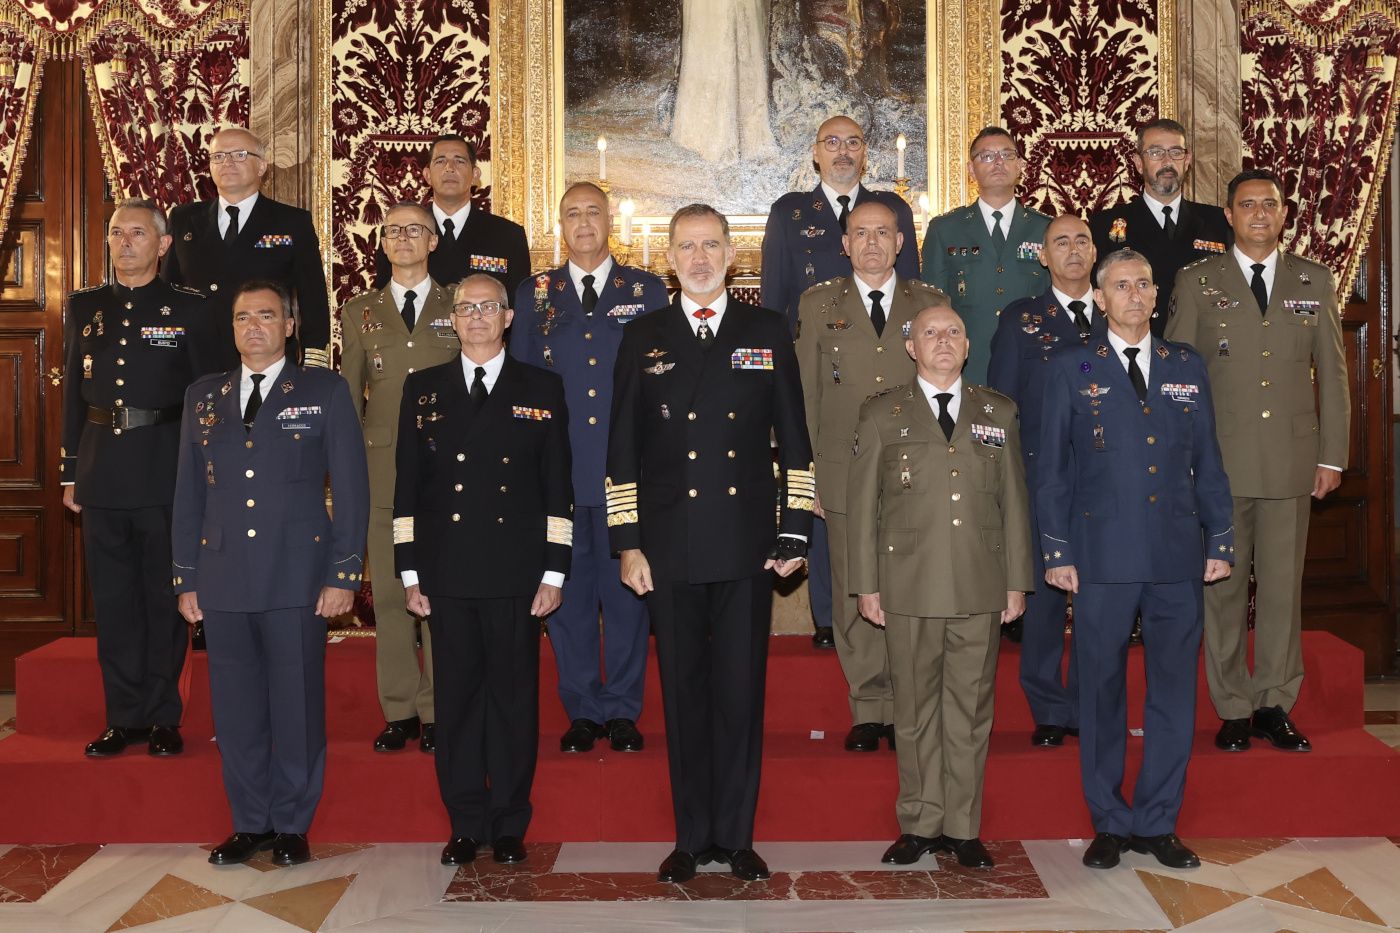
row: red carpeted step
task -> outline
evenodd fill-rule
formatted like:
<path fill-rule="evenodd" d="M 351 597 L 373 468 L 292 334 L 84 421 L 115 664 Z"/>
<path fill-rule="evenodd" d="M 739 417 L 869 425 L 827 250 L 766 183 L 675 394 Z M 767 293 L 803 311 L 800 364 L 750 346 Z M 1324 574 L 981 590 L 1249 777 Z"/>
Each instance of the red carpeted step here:
<path fill-rule="evenodd" d="M 101 682 L 94 639 L 64 638 L 26 654 L 17 661 L 17 727 L 21 733 L 87 740 L 103 729 Z M 816 651 L 806 636 L 771 638 L 766 715 L 769 732 L 826 732 L 829 737 L 843 735 L 850 724 L 845 685 L 834 651 Z M 1364 712 L 1362 653 L 1328 633 L 1306 632 L 1303 641 L 1306 675 L 1294 717 L 1305 732 L 1362 726 Z M 382 726 L 374 678 L 374 644 L 371 639 L 351 638 L 327 647 L 327 722 L 330 739 L 369 742 Z M 1027 734 L 1034 725 L 1018 682 L 1019 646 L 1004 644 L 998 665 L 995 731 Z M 557 698 L 554 659 L 546 643 L 541 653 L 541 733 L 555 738 L 567 728 L 567 718 Z M 211 731 L 205 655 L 191 654 L 191 685 L 185 728 Z M 644 733 L 659 740 L 663 729 L 658 678 L 654 662 L 648 668 L 646 695 L 640 726 Z M 1130 651 L 1129 695 L 1130 725 L 1140 725 L 1144 682 L 1140 648 Z M 1197 725 L 1204 730 L 1218 725 L 1202 673 L 1198 680 Z"/>
<path fill-rule="evenodd" d="M 0 842 L 55 843 L 63 842 L 214 841 L 230 830 L 216 749 L 205 734 L 190 734 L 183 757 L 155 760 L 137 750 L 110 760 L 87 761 L 71 740 L 17 734 L 0 743 L 0 782 L 10 799 L 30 802 L 10 811 L 0 829 Z M 1284 754 L 1265 747 L 1234 756 L 1213 749 L 1210 730 L 1198 732 L 1179 831 L 1185 837 L 1400 835 L 1400 756 L 1358 728 L 1312 733 L 1318 749 L 1310 754 Z M 760 840 L 887 839 L 894 837 L 895 757 L 889 752 L 845 754 L 834 737 L 819 742 L 791 732 L 767 739 L 757 835 Z M 640 754 L 563 755 L 544 738 L 535 786 L 531 839 L 558 841 L 669 841 L 673 834 L 665 753 L 659 741 Z M 331 743 L 324 796 L 312 833 L 313 841 L 442 841 L 448 829 L 436 787 L 432 759 L 415 751 L 383 756 L 359 741 Z M 1072 741 L 1059 750 L 1032 750 L 1021 735 L 1004 734 L 993 736 L 984 797 L 983 838 L 1075 838 L 1092 834 L 1080 791 L 1077 752 Z M 1139 764 L 1141 740 L 1130 740 L 1129 783 Z"/>

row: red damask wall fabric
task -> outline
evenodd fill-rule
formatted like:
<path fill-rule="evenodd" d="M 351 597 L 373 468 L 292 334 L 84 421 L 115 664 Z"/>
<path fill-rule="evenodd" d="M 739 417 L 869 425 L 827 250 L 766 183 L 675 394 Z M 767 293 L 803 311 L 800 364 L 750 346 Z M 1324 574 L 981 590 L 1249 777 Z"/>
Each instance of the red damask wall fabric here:
<path fill-rule="evenodd" d="M 335 3 L 332 33 L 334 66 L 332 236 L 334 252 L 333 300 L 340 304 L 371 285 L 378 226 L 388 208 L 400 200 L 426 200 L 428 191 L 421 174 L 431 139 L 442 133 L 456 133 L 475 143 L 483 179 L 473 201 L 489 209 L 491 141 L 488 128 L 490 92 L 489 11 L 487 3 L 457 3 L 444 0 L 367 0 L 358 4 Z"/>
<path fill-rule="evenodd" d="M 1246 167 L 1270 168 L 1283 178 L 1286 198 L 1294 208 L 1285 235 L 1285 247 L 1331 267 L 1343 292 L 1349 287 L 1373 220 L 1394 133 L 1397 102 L 1397 62 L 1400 58 L 1400 4 L 1341 0 L 1286 6 L 1276 0 L 1247 0 L 1242 6 L 1242 138 Z"/>

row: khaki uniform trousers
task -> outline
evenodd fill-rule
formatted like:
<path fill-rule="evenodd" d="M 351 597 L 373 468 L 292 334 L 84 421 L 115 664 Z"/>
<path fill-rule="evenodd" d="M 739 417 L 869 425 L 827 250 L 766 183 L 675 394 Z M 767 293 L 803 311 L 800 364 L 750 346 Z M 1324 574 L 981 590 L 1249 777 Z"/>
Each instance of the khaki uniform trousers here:
<path fill-rule="evenodd" d="M 421 663 L 416 645 L 415 620 L 407 611 L 405 589 L 395 574 L 392 532 L 392 508 L 372 507 L 368 536 L 368 552 L 376 625 L 376 663 L 377 687 L 384 716 L 388 722 L 418 717 L 425 723 L 435 722 L 431 645 L 429 625 L 421 625 Z"/>
<path fill-rule="evenodd" d="M 827 511 L 826 517 L 829 539 L 832 593 L 832 626 L 839 661 L 849 687 L 848 699 L 854 724 L 870 722 L 885 724 L 893 722 L 893 690 L 887 657 L 885 632 L 859 615 L 856 596 L 848 592 L 847 543 L 848 522 L 845 514 Z"/>

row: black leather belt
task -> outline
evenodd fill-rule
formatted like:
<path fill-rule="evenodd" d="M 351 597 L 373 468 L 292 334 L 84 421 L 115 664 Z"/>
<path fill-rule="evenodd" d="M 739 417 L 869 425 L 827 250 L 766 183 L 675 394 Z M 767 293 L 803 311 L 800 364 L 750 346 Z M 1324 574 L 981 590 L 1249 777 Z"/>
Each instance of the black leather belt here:
<path fill-rule="evenodd" d="M 145 409 L 126 407 L 120 407 L 111 409 L 89 406 L 87 410 L 87 422 L 117 429 L 129 429 L 179 420 L 183 410 L 182 404 L 159 409 Z"/>

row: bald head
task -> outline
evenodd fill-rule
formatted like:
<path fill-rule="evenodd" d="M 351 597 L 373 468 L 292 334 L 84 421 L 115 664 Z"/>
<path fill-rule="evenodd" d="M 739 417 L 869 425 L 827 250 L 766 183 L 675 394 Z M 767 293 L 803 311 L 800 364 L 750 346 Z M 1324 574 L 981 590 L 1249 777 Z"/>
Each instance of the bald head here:
<path fill-rule="evenodd" d="M 851 260 L 853 271 L 868 287 L 878 289 L 886 283 L 894 267 L 896 258 L 903 245 L 903 235 L 898 231 L 897 218 L 893 210 L 881 202 L 871 199 L 860 201 L 848 214 L 846 228 L 842 238 L 842 245 Z"/>
<path fill-rule="evenodd" d="M 231 204 L 243 201 L 257 191 L 267 168 L 264 143 L 247 128 L 229 127 L 219 130 L 211 139 L 208 150 L 212 177 L 220 196 Z"/>
<path fill-rule="evenodd" d="M 858 123 L 843 114 L 826 119 L 818 129 L 812 152 L 814 166 L 825 183 L 843 194 L 850 193 L 857 185 L 866 165 L 866 152 L 864 135 Z"/>
<path fill-rule="evenodd" d="M 939 294 L 915 315 L 910 325 L 910 332 L 905 344 L 906 350 L 916 363 L 918 375 L 939 388 L 949 388 L 960 376 L 970 348 L 963 321 L 953 309 L 946 295 Z"/>

